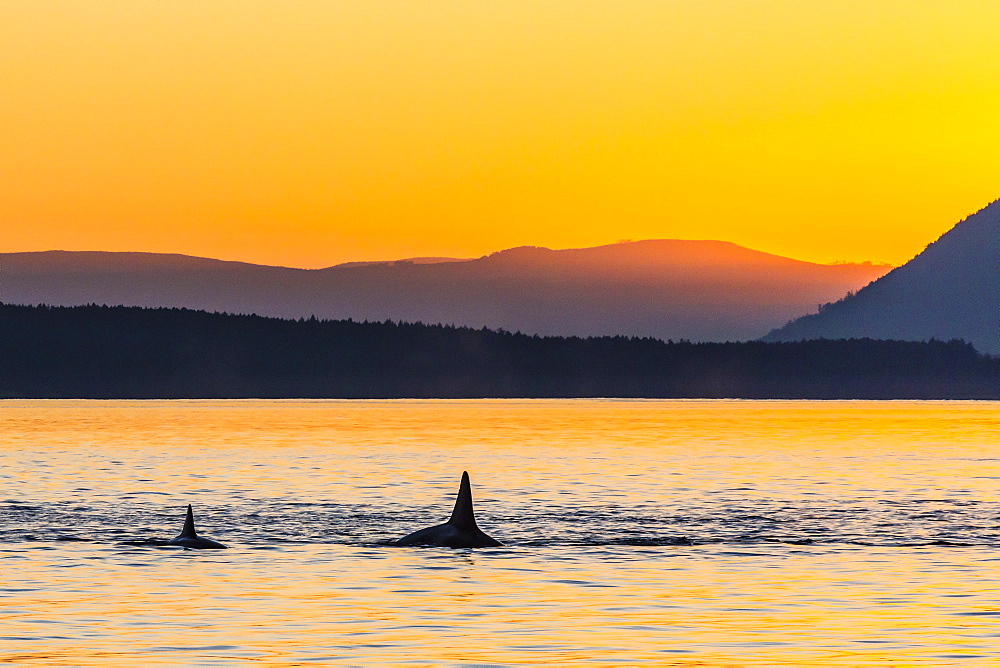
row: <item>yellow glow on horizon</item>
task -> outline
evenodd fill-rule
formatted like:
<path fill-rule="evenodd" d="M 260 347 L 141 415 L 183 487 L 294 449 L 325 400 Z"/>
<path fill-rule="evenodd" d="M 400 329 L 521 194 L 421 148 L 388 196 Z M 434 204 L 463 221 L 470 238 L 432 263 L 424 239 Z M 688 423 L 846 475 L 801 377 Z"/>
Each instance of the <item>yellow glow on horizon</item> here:
<path fill-rule="evenodd" d="M 902 263 L 963 217 L 1000 196 L 1000 46 L 1000 5 L 992 2 L 901 1 L 816 3 L 730 0 L 600 2 L 586 1 L 265 2 L 260 0 L 71 2 L 9 0 L 0 6 L 5 38 L 0 44 L 0 250 L 86 249 L 163 251 L 309 267 L 351 260 L 430 255 L 474 256 L 515 245 L 588 246 L 629 238 L 713 238 L 813 261 L 872 259 Z"/>

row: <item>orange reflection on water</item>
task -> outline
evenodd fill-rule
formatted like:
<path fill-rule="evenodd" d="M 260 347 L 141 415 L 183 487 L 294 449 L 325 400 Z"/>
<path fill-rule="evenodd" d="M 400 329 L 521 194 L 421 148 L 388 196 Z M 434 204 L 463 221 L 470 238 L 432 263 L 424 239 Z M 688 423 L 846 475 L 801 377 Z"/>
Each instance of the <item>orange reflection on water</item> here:
<path fill-rule="evenodd" d="M 471 401 L 3 402 L 0 412 L 0 542 L 5 584 L 0 590 L 0 660 L 70 664 L 265 661 L 548 663 L 578 661 L 740 665 L 987 662 L 995 646 L 1000 460 L 1000 404 L 983 402 L 587 401 Z M 462 469 L 471 471 L 480 524 L 509 547 L 477 551 L 391 548 L 379 542 L 445 519 Z M 202 533 L 231 545 L 227 551 L 202 552 L 123 546 L 122 539 L 175 534 L 185 502 L 195 503 Z M 93 539 L 88 542 L 58 541 L 59 536 Z"/>

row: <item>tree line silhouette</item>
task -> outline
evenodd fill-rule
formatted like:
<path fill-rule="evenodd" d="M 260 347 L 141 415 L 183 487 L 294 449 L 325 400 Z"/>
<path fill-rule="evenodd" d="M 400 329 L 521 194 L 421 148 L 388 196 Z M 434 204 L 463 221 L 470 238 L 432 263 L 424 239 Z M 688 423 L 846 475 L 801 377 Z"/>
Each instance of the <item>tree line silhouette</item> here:
<path fill-rule="evenodd" d="M 959 398 L 1000 399 L 1000 359 L 982 355 L 963 341 L 902 342 L 865 339 L 791 342 L 690 343 L 626 337 L 542 337 L 502 331 L 417 323 L 289 320 L 178 309 L 87 305 L 78 307 L 0 305 L 0 398 L 418 398 L 533 397 L 764 398 Z"/>

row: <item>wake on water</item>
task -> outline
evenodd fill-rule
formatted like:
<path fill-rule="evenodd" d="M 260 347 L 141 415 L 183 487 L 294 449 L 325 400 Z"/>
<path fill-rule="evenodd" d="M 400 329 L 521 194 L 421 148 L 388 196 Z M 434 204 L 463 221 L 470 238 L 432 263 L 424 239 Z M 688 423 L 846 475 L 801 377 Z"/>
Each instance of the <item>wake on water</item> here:
<path fill-rule="evenodd" d="M 718 544 L 847 544 L 908 547 L 929 545 L 1000 547 L 1000 503 L 931 498 L 908 501 L 870 499 L 831 505 L 825 502 L 733 500 L 715 505 L 704 503 L 685 509 L 649 505 L 641 507 L 549 508 L 527 507 L 480 510 L 479 521 L 484 530 L 511 548 L 628 546 L 661 547 Z M 203 533 L 236 548 L 288 544 L 334 544 L 364 547 L 389 546 L 413 529 L 428 524 L 428 517 L 439 510 L 388 509 L 382 505 L 256 501 L 201 509 L 198 517 Z M 178 508 L 149 502 L 79 504 L 71 501 L 35 503 L 10 499 L 0 502 L 0 541 L 7 543 L 96 541 L 111 543 L 147 542 L 153 537 L 174 536 L 178 527 Z"/>

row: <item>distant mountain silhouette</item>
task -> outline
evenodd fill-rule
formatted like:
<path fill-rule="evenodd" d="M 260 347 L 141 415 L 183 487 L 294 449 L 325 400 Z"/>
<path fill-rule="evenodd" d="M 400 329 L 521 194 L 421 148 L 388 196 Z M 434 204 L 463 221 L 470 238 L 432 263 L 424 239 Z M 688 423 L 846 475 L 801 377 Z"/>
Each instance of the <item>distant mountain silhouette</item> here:
<path fill-rule="evenodd" d="M 770 333 L 763 341 L 787 341 L 822 338 L 836 339 L 865 337 L 896 340 L 962 339 L 971 343 L 982 353 L 1000 355 L 1000 199 L 960 222 L 910 261 L 857 292 L 835 303 L 823 305 L 818 313 L 801 317 Z"/>
<path fill-rule="evenodd" d="M 392 261 L 359 261 L 340 263 L 330 268 L 347 268 L 365 266 L 383 265 L 404 264 L 438 264 L 443 263 L 468 261 L 470 258 L 430 257 L 415 257 Z"/>
<path fill-rule="evenodd" d="M 175 307 L 288 318 L 310 317 L 379 321 L 390 320 L 463 325 L 547 335 L 628 335 L 701 341 L 757 338 L 783 322 L 864 285 L 889 270 L 887 265 L 822 265 L 785 258 L 718 241 L 651 240 L 580 249 L 513 248 L 476 259 L 424 258 L 392 262 L 352 263 L 314 271 L 164 254 L 54 251 L 0 254 L 0 299 L 8 303 L 66 305 L 96 304 Z"/>

